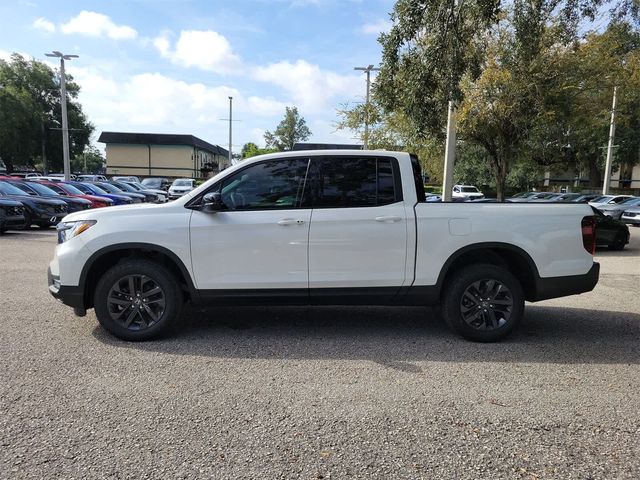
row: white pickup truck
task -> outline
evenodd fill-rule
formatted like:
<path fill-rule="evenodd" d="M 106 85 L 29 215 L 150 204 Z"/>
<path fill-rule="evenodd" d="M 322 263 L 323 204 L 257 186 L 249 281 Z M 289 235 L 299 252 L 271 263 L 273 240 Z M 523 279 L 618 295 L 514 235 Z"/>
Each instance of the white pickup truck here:
<path fill-rule="evenodd" d="M 376 151 L 331 151 L 282 152 L 253 158 L 224 171 L 177 200 L 166 204 L 143 204 L 84 211 L 69 215 L 57 226 L 58 244 L 48 270 L 49 291 L 81 316 L 94 307 L 98 321 L 115 336 L 129 340 L 144 340 L 157 336 L 179 321 L 183 303 L 241 304 L 424 305 L 441 304 L 443 315 L 450 326 L 466 338 L 479 341 L 496 341 L 511 331 L 523 317 L 524 300 L 534 301 L 591 291 L 598 281 L 599 264 L 594 262 L 595 222 L 591 208 L 586 204 L 426 203 L 418 160 L 407 153 Z"/>

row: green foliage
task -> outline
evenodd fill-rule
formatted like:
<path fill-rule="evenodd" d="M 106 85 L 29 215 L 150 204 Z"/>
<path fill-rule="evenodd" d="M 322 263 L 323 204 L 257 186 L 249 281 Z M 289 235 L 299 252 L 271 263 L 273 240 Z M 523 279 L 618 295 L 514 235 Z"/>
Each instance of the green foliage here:
<path fill-rule="evenodd" d="M 43 162 L 43 149 L 51 171 L 62 170 L 61 108 L 59 94 L 59 86 L 55 72 L 45 64 L 34 59 L 28 60 L 17 54 L 13 54 L 9 61 L 0 60 L 0 154 L 10 171 L 16 165 L 32 165 Z M 73 78 L 67 74 L 68 107 L 70 150 L 71 157 L 82 154 L 89 141 L 94 128 L 83 113 L 81 106 L 77 101 L 79 86 L 73 82 Z"/>
<path fill-rule="evenodd" d="M 81 155 L 76 155 L 71 161 L 71 168 L 74 173 L 82 172 L 83 173 L 98 173 L 103 171 L 103 168 L 106 163 L 106 159 L 96 147 L 92 146 L 87 146 Z"/>
<path fill-rule="evenodd" d="M 273 148 L 279 151 L 293 150 L 294 143 L 307 140 L 311 135 L 311 130 L 307 127 L 305 119 L 298 113 L 297 107 L 286 107 L 284 118 L 279 124 L 274 132 L 266 131 L 264 135 L 267 148 Z"/>
<path fill-rule="evenodd" d="M 241 159 L 245 159 L 260 155 L 277 152 L 279 150 L 275 148 L 259 148 L 256 144 L 252 142 L 248 142 L 242 147 L 241 154 Z"/>

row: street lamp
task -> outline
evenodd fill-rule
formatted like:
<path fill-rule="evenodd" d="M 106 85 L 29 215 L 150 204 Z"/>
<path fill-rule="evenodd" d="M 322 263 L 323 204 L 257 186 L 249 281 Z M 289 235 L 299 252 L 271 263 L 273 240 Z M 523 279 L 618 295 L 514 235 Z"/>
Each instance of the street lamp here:
<path fill-rule="evenodd" d="M 379 71 L 379 68 L 374 68 L 374 65 L 371 64 L 366 67 L 354 67 L 354 70 L 366 72 L 366 92 L 365 115 L 365 129 L 363 147 L 364 151 L 368 149 L 368 140 L 369 118 L 370 89 L 370 75 L 372 71 Z"/>
<path fill-rule="evenodd" d="M 61 99 L 62 121 L 63 156 L 64 164 L 64 177 L 66 181 L 70 181 L 70 160 L 69 149 L 68 126 L 67 107 L 66 84 L 64 60 L 70 60 L 74 58 L 78 58 L 78 55 L 66 55 L 58 51 L 54 51 L 51 53 L 46 53 L 45 56 L 60 58 L 60 91 Z"/>

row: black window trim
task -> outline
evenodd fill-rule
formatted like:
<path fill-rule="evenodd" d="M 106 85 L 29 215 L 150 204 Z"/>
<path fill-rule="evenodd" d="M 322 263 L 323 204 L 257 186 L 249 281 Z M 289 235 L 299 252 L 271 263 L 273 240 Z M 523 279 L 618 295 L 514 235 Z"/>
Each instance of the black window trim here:
<path fill-rule="evenodd" d="M 307 160 L 307 166 L 302 191 L 300 197 L 296 199 L 296 206 L 288 208 L 275 207 L 263 208 L 251 208 L 235 210 L 231 209 L 222 211 L 227 212 L 269 211 L 278 210 L 295 210 L 361 208 L 374 208 L 391 205 L 404 201 L 403 195 L 402 182 L 398 159 L 394 156 L 382 155 L 354 155 L 322 155 L 282 157 L 267 159 L 252 163 L 236 171 L 231 175 L 235 175 L 247 169 L 263 163 L 278 161 L 293 160 Z M 351 158 L 371 158 L 376 160 L 376 183 L 378 180 L 377 176 L 378 162 L 379 159 L 390 160 L 392 171 L 394 187 L 394 202 L 381 205 L 371 206 L 343 207 L 325 207 L 312 205 L 306 206 L 302 206 L 310 176 L 311 166 L 313 160 L 320 159 L 334 159 L 336 158 L 344 159 Z M 215 183 L 196 197 L 185 204 L 185 208 L 194 209 L 198 209 L 201 205 L 202 198 L 207 194 L 220 188 L 221 184 L 229 177 L 227 176 Z"/>

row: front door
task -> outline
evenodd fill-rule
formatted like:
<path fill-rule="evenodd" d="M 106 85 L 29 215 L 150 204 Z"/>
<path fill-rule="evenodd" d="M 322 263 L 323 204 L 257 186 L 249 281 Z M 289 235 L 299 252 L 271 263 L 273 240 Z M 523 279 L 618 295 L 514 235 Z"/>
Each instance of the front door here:
<path fill-rule="evenodd" d="M 251 165 L 228 176 L 211 190 L 218 190 L 227 209 L 214 213 L 207 213 L 197 210 L 193 211 L 190 224 L 192 264 L 197 289 L 204 290 L 299 289 L 301 294 L 306 296 L 308 287 L 308 262 L 307 251 L 311 209 L 300 207 L 309 160 L 305 158 L 265 161 Z"/>

